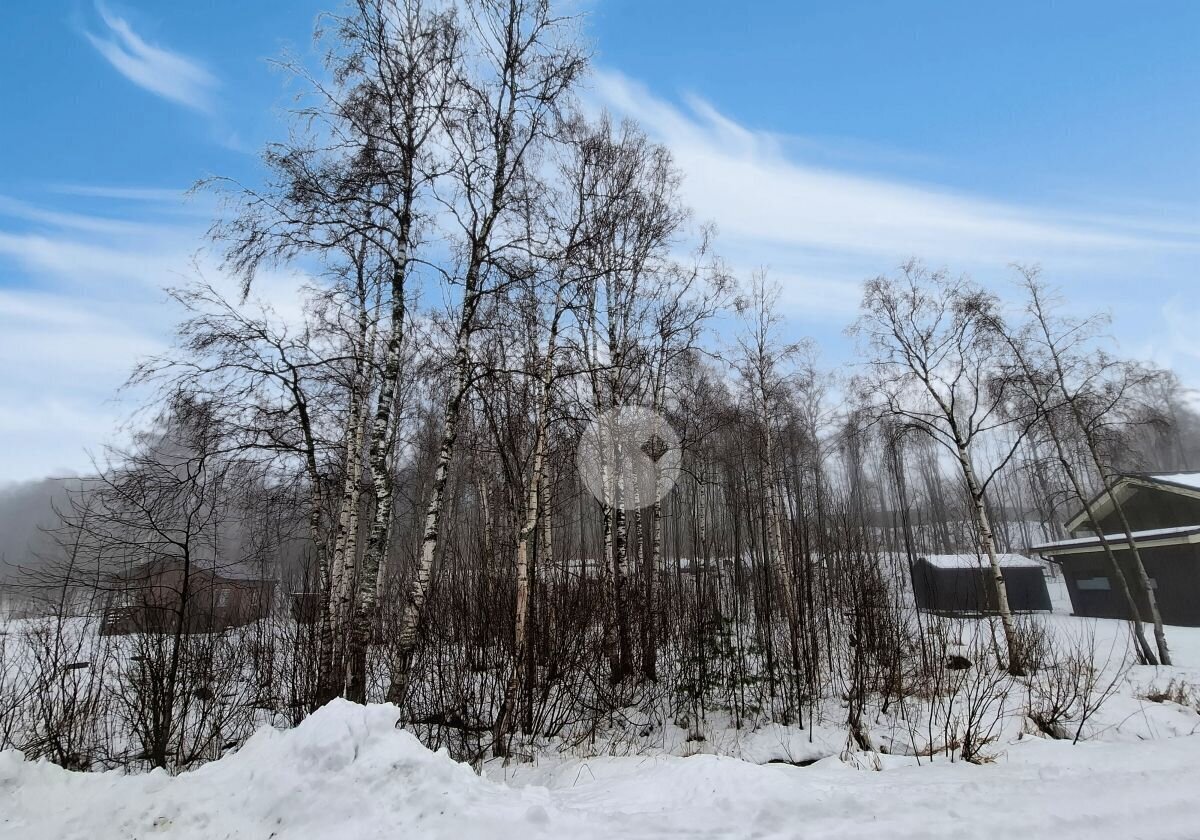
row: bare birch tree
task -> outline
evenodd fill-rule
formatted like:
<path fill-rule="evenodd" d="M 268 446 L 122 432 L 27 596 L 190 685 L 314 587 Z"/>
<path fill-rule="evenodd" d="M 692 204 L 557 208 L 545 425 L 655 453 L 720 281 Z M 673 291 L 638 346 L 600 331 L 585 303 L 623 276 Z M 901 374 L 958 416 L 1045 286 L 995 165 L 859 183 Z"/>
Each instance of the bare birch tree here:
<path fill-rule="evenodd" d="M 880 277 L 866 283 L 861 315 L 851 331 L 866 341 L 871 354 L 867 360 L 868 372 L 858 380 L 861 397 L 880 412 L 930 436 L 954 456 L 961 474 L 977 536 L 979 553 L 988 559 L 996 604 L 1008 647 L 1008 670 L 1015 674 L 1023 673 L 1020 640 L 997 555 L 996 541 L 988 509 L 987 488 L 1014 455 L 1027 430 L 1027 417 L 1013 421 L 1004 415 L 1006 396 L 996 377 L 999 345 L 992 327 L 995 299 L 965 280 L 952 278 L 944 272 L 930 272 L 916 262 L 909 262 L 897 278 Z M 985 466 L 978 463 L 976 449 L 983 438 L 1005 434 L 1011 443 L 994 463 Z"/>
<path fill-rule="evenodd" d="M 1146 600 L 1154 628 L 1158 660 L 1170 666 L 1171 660 L 1156 596 L 1123 505 L 1114 488 L 1119 477 L 1106 456 L 1114 448 L 1107 439 L 1117 427 L 1122 414 L 1126 414 L 1135 390 L 1154 375 L 1138 366 L 1119 362 L 1093 347 L 1088 359 L 1070 356 L 1064 342 L 1071 339 L 1082 340 L 1096 326 L 1096 319 L 1082 322 L 1063 321 L 1052 312 L 1050 299 L 1036 269 L 1021 267 L 1020 271 L 1027 298 L 1027 308 L 1040 339 L 1040 349 L 1046 360 L 1057 399 L 1081 436 L 1091 466 L 1099 477 L 1104 495 L 1118 518 L 1125 541 L 1119 548 L 1127 546 L 1139 591 Z M 1119 573 L 1118 581 L 1129 590 L 1103 529 L 1089 510 L 1088 515 L 1097 531 L 1113 566 Z M 1126 597 L 1130 601 L 1136 630 L 1140 632 L 1141 617 L 1127 590 Z M 1141 638 L 1142 656 L 1151 662 L 1155 661 Z"/>
<path fill-rule="evenodd" d="M 299 132 L 290 142 L 269 146 L 264 157 L 273 177 L 264 189 L 240 189 L 237 216 L 214 228 L 214 236 L 228 245 L 228 263 L 249 287 L 261 264 L 310 254 L 327 261 L 361 245 L 361 261 L 378 266 L 384 278 L 382 307 L 387 316 L 376 326 L 384 357 L 373 395 L 356 382 L 354 404 L 345 424 L 345 451 L 357 454 L 361 408 L 373 401 L 365 444 L 367 465 L 376 501 L 356 583 L 341 691 L 353 699 L 365 700 L 366 650 L 376 618 L 378 582 L 389 551 L 393 505 L 392 450 L 397 411 L 396 391 L 407 325 L 408 286 L 421 227 L 422 203 L 440 166 L 434 162 L 443 135 L 445 112 L 457 89 L 460 63 L 460 32 L 453 10 L 418 0 L 356 0 L 342 16 L 327 16 L 317 38 L 332 34 L 325 60 L 329 81 L 319 78 L 294 61 L 284 67 L 307 83 L 310 100 L 296 111 Z M 324 610 L 346 596 L 333 594 L 334 572 L 326 560 L 321 570 Z M 349 579 L 344 569 L 338 571 L 340 587 Z M 352 475 L 359 466 L 351 460 L 348 471 Z"/>
<path fill-rule="evenodd" d="M 1059 472 L 1067 481 L 1074 501 L 1082 510 L 1099 540 L 1114 579 L 1127 604 L 1139 659 L 1146 664 L 1157 664 L 1157 659 L 1147 642 L 1137 601 L 1110 539 L 1100 523 L 1088 484 L 1086 469 L 1081 470 L 1072 454 L 1075 448 L 1067 438 L 1073 437 L 1074 420 L 1063 400 L 1059 378 L 1069 375 L 1085 363 L 1077 353 L 1092 336 L 1090 323 L 1081 323 L 1068 330 L 1053 335 L 1039 320 L 1036 326 L 1032 323 L 1015 332 L 997 322 L 995 328 L 1009 346 L 1012 371 L 1009 375 L 1019 412 L 1034 416 L 1036 421 L 1030 437 L 1035 443 L 1039 438 L 1049 441 Z M 1033 276 L 1027 273 L 1025 279 L 1033 283 Z"/>
<path fill-rule="evenodd" d="M 461 292 L 452 342 L 449 386 L 430 497 L 427 504 L 420 551 L 393 646 L 388 699 L 399 704 L 407 696 L 422 615 L 440 539 L 448 474 L 459 430 L 460 417 L 471 381 L 471 352 L 481 305 L 507 281 L 506 263 L 521 240 L 522 194 L 537 185 L 532 166 L 569 100 L 573 87 L 587 60 L 572 40 L 571 21 L 555 16 L 546 0 L 475 0 L 466 4 L 465 56 L 450 106 L 443 111 L 443 144 L 448 147 L 447 184 L 439 196 L 457 231 L 459 254 L 447 277 Z"/>

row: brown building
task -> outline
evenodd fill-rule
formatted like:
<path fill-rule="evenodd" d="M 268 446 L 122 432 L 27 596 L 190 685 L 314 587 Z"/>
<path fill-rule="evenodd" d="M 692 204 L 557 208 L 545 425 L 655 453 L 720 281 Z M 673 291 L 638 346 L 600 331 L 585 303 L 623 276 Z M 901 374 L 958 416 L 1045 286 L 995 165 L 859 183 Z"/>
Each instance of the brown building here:
<path fill-rule="evenodd" d="M 1155 593 L 1164 623 L 1200 627 L 1200 472 L 1161 474 L 1122 474 L 1113 490 L 1128 521 L 1133 538 Z M 1085 512 L 1081 511 L 1065 524 L 1071 539 L 1036 546 L 1032 549 L 1062 568 L 1075 615 L 1092 617 L 1130 619 L 1129 607 L 1119 585 L 1113 579 L 1112 565 Z M 1090 502 L 1093 512 L 1137 600 L 1143 621 L 1150 621 L 1148 604 L 1137 584 L 1130 543 L 1117 512 L 1107 493 L 1100 493 Z"/>
<path fill-rule="evenodd" d="M 193 562 L 186 570 L 182 560 L 168 558 L 140 565 L 110 578 L 100 629 L 102 635 L 175 632 L 182 616 L 184 633 L 208 633 L 245 625 L 269 614 L 275 582 L 238 565 L 214 566 L 210 563 Z"/>

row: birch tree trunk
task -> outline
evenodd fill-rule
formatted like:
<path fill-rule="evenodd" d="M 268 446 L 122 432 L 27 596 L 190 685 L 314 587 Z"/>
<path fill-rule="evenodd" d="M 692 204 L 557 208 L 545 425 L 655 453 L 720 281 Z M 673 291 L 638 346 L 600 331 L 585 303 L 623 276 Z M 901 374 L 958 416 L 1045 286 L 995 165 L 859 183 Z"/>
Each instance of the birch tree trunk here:
<path fill-rule="evenodd" d="M 469 344 L 473 331 L 474 314 L 479 303 L 478 272 L 482 258 L 477 244 L 472 250 L 472 261 L 464 291 L 463 309 L 455 344 L 449 397 L 443 417 L 443 431 L 436 460 L 430 499 L 426 508 L 421 547 L 416 570 L 409 586 L 395 641 L 390 664 L 390 684 L 387 694 L 387 701 L 401 705 L 408 695 L 420 621 L 426 601 L 439 540 L 446 495 L 446 485 L 458 435 L 461 410 L 469 384 Z"/>
<path fill-rule="evenodd" d="M 433 481 L 432 495 L 426 509 L 421 547 L 416 570 L 409 587 L 396 638 L 392 664 L 391 684 L 387 696 L 388 701 L 399 705 L 407 698 L 420 620 L 428 593 L 439 537 L 445 497 L 445 489 L 458 432 L 459 417 L 467 380 L 467 354 L 464 346 L 456 355 L 451 390 L 452 395 L 444 414 L 442 439 L 439 446 Z"/>
<path fill-rule="evenodd" d="M 996 551 L 993 531 L 984 500 L 984 491 L 977 478 L 966 447 L 960 441 L 957 453 L 972 504 L 972 509 L 981 548 L 988 558 L 995 595 L 1007 646 L 1008 671 L 1014 675 L 1024 675 L 1023 653 L 1020 637 L 1009 604 L 1006 585 Z"/>
<path fill-rule="evenodd" d="M 645 638 L 642 661 L 642 675 L 645 680 L 657 681 L 657 613 L 658 607 L 656 591 L 656 582 L 660 569 L 664 569 L 662 553 L 663 532 L 662 527 L 662 502 L 656 497 L 650 512 L 651 546 L 650 556 L 647 563 L 645 585 L 646 614 L 645 619 Z"/>
<path fill-rule="evenodd" d="M 1069 407 L 1077 426 L 1082 433 L 1090 457 L 1104 486 L 1107 495 L 1119 517 L 1125 536 L 1129 543 L 1136 577 L 1149 606 L 1153 623 L 1159 662 L 1170 666 L 1171 660 L 1156 596 L 1152 588 L 1122 505 L 1113 490 L 1108 471 L 1103 463 L 1100 444 L 1091 425 L 1084 416 L 1079 404 L 1080 392 L 1071 393 L 1068 387 L 1063 355 L 1052 333 L 1050 317 L 1043 303 L 1042 289 L 1036 278 L 1036 273 L 1023 272 L 1025 276 L 1025 284 L 1030 296 L 1031 310 L 1042 333 L 1055 373 L 1055 384 Z"/>
<path fill-rule="evenodd" d="M 517 582 L 514 644 L 514 659 L 506 687 L 504 702 L 494 730 L 493 753 L 497 757 L 507 755 L 507 739 L 511 728 L 518 697 L 521 692 L 521 673 L 533 671 L 528 635 L 531 594 L 530 587 L 532 561 L 530 547 L 537 538 L 537 526 L 541 515 L 541 489 L 544 483 L 545 462 L 560 311 L 561 288 L 555 299 L 554 310 L 540 382 L 541 391 L 535 428 L 535 440 L 531 470 L 527 485 L 524 521 L 519 532 L 516 554 L 516 574 Z"/>
<path fill-rule="evenodd" d="M 1116 511 L 1131 552 L 1135 574 L 1141 589 L 1147 600 L 1153 623 L 1159 662 L 1164 665 L 1172 665 L 1161 616 L 1157 602 L 1157 598 L 1144 565 L 1121 501 L 1117 498 L 1111 483 L 1102 472 L 1106 493 Z M 1101 469 L 1099 458 L 1089 441 L 1089 447 L 1098 469 Z M 1139 615 L 1135 604 L 1134 615 Z M 1140 615 L 1137 620 L 1140 626 Z"/>
<path fill-rule="evenodd" d="M 618 671 L 610 676 L 614 684 L 627 679 L 631 670 L 631 644 L 628 584 L 628 552 L 629 548 L 627 512 L 624 506 L 627 491 L 626 482 L 627 475 L 622 461 L 618 461 L 618 467 L 616 471 L 617 503 L 613 512 L 616 531 L 613 545 L 614 557 L 614 606 L 615 610 L 618 652 Z M 618 459 L 624 459 L 622 441 L 617 438 Z"/>
<path fill-rule="evenodd" d="M 769 565 L 773 569 L 779 585 L 787 619 L 794 637 L 799 627 L 797 603 L 791 573 L 785 556 L 782 525 L 781 502 L 778 496 L 776 465 L 774 454 L 775 442 L 769 419 L 764 408 L 765 488 L 769 538 L 770 542 L 768 549 Z M 766 397 L 764 388 L 764 405 Z"/>
<path fill-rule="evenodd" d="M 1140 657 L 1145 664 L 1154 665 L 1159 664 L 1145 637 L 1144 628 L 1137 603 L 1116 555 L 1095 514 L 1086 492 L 1080 485 L 1078 479 L 1070 467 L 1060 443 L 1056 438 L 1055 442 L 1059 457 L 1077 498 L 1081 503 L 1089 522 L 1096 533 L 1130 611 L 1131 621 Z"/>
<path fill-rule="evenodd" d="M 365 403 L 356 391 L 351 400 L 350 416 L 345 449 L 346 466 L 328 583 L 323 595 L 325 602 L 322 606 L 317 705 L 323 705 L 335 697 L 345 684 L 347 628 L 351 613 L 354 591 L 353 586 L 357 553 L 360 501 L 359 487 L 362 476 L 362 451 L 365 435 Z"/>
<path fill-rule="evenodd" d="M 401 251 L 399 258 L 392 264 L 390 325 L 378 400 L 370 430 L 369 465 L 375 489 L 376 503 L 361 568 L 357 577 L 358 589 L 348 646 L 345 697 L 355 702 L 366 703 L 367 652 L 377 620 L 378 589 L 380 569 L 390 548 L 393 507 L 393 480 L 390 461 L 391 431 L 395 414 L 396 394 L 405 328 L 405 286 L 407 267 L 407 251 Z M 401 241 L 406 243 L 411 235 L 411 214 L 405 211 Z"/>
<path fill-rule="evenodd" d="M 475 329 L 475 319 L 490 271 L 505 272 L 502 256 L 508 247 L 497 233 L 525 201 L 524 188 L 536 188 L 535 176 L 526 170 L 526 155 L 535 155 L 557 112 L 587 62 L 560 33 L 560 24 L 545 3 L 511 0 L 506 3 L 473 4 L 469 17 L 472 27 L 455 82 L 457 93 L 472 105 L 442 125 L 449 136 L 445 146 L 450 158 L 445 177 L 455 182 L 460 195 L 454 215 L 461 227 L 465 252 L 462 301 L 452 365 L 451 383 L 417 568 L 410 585 L 395 642 L 388 699 L 399 704 L 408 696 L 419 623 L 425 603 L 439 541 L 447 478 L 459 430 L 460 411 L 470 384 L 470 345 Z"/>

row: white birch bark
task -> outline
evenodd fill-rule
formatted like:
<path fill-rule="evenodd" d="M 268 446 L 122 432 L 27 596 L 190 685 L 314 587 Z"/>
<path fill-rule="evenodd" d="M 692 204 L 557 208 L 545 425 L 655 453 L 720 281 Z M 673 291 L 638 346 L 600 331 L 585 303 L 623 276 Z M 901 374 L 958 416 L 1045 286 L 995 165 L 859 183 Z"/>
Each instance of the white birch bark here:
<path fill-rule="evenodd" d="M 407 251 L 403 250 L 393 266 L 390 324 L 379 396 L 371 424 L 368 463 L 375 489 L 376 505 L 361 566 L 357 578 L 357 595 L 351 628 L 345 696 L 357 702 L 366 702 L 365 671 L 367 650 L 376 619 L 380 567 L 390 547 L 390 536 L 393 508 L 393 481 L 390 462 L 391 431 L 395 413 L 396 393 L 405 327 L 405 273 L 407 269 Z M 407 242 L 407 226 L 403 241 Z"/>
<path fill-rule="evenodd" d="M 779 583 L 784 608 L 793 636 L 799 627 L 798 605 L 794 590 L 791 572 L 785 555 L 782 526 L 781 505 L 778 494 L 774 453 L 774 438 L 768 417 L 764 416 L 765 475 L 768 524 L 770 539 L 769 553 L 771 566 Z"/>
<path fill-rule="evenodd" d="M 995 596 L 1008 650 L 1007 655 L 1009 672 L 1015 675 L 1023 675 L 1025 667 L 1018 631 L 1009 604 L 1006 585 L 996 551 L 993 531 L 986 509 L 983 490 L 977 479 L 969 454 L 964 444 L 959 443 L 957 453 L 970 498 L 981 549 L 987 555 Z"/>
<path fill-rule="evenodd" d="M 1129 543 L 1137 580 L 1150 608 L 1159 660 L 1163 665 L 1171 665 L 1171 659 L 1157 600 L 1122 506 L 1114 492 L 1107 471 L 1100 455 L 1100 447 L 1092 428 L 1083 415 L 1078 404 L 1079 393 L 1073 394 L 1069 391 L 1061 353 L 1053 337 L 1039 286 L 1034 276 L 1026 276 L 1026 286 L 1031 296 L 1031 309 L 1041 330 L 1055 370 L 1055 383 L 1070 409 L 1076 424 L 1083 433 L 1088 452 L 1102 482 L 1108 497 L 1119 517 L 1125 536 Z M 1140 617 L 1134 608 L 1134 620 L 1140 623 Z M 1113 557 L 1114 567 L 1117 560 Z"/>
<path fill-rule="evenodd" d="M 430 499 L 426 508 L 422 541 L 416 570 L 409 586 L 396 637 L 390 666 L 391 680 L 387 695 L 388 701 L 399 705 L 407 698 L 420 621 L 427 597 L 440 536 L 441 519 L 444 513 L 446 484 L 458 434 L 461 409 L 469 383 L 469 347 L 475 310 L 479 302 L 476 285 L 477 273 L 469 276 L 464 293 L 463 311 L 456 343 L 449 397 L 443 419 L 443 432 L 437 455 Z M 474 262 L 474 270 L 478 271 L 478 262 Z"/>
<path fill-rule="evenodd" d="M 1135 574 L 1142 592 L 1146 597 L 1153 624 L 1159 663 L 1170 666 L 1172 663 L 1156 595 L 1143 562 L 1129 522 L 1125 514 L 1123 505 L 1117 497 L 1109 480 L 1101 473 L 1107 494 L 1121 523 L 1123 532 L 1130 547 Z M 1093 448 L 1092 453 L 1097 469 L 1103 469 L 1097 454 Z M 1135 619 L 1140 625 L 1140 615 Z"/>
<path fill-rule="evenodd" d="M 345 687 L 345 675 L 342 670 L 346 656 L 347 628 L 353 592 L 352 585 L 356 552 L 359 499 L 358 487 L 361 480 L 361 454 L 363 442 L 365 414 L 360 407 L 363 402 L 356 393 L 351 398 L 350 420 L 346 430 L 345 458 L 346 464 L 333 551 L 329 566 L 328 580 L 323 592 L 322 620 L 319 660 L 319 703 L 325 703 Z"/>
<path fill-rule="evenodd" d="M 1098 520 L 1086 494 L 1066 459 L 1060 443 L 1056 437 L 1055 441 L 1061 461 L 1077 498 L 1081 501 L 1085 514 L 1096 533 L 1106 556 L 1109 561 L 1111 570 L 1129 607 L 1133 630 L 1140 657 L 1145 664 L 1156 665 L 1158 662 L 1145 637 L 1145 631 L 1138 606 L 1113 548 Z"/>
<path fill-rule="evenodd" d="M 539 384 L 540 398 L 535 425 L 535 439 L 531 470 L 527 485 L 525 518 L 519 533 L 516 554 L 516 569 L 517 585 L 514 636 L 514 659 L 506 688 L 504 703 L 495 728 L 493 750 L 496 756 L 507 754 L 507 740 L 521 687 L 521 675 L 529 656 L 528 643 L 528 630 L 530 606 L 531 544 L 537 537 L 537 525 L 542 513 L 542 491 L 543 487 L 554 369 L 561 308 L 561 286 L 554 300 L 554 310 L 547 343 L 547 349 Z M 546 522 L 545 545 L 549 548 L 550 540 L 549 515 L 544 517 Z"/>

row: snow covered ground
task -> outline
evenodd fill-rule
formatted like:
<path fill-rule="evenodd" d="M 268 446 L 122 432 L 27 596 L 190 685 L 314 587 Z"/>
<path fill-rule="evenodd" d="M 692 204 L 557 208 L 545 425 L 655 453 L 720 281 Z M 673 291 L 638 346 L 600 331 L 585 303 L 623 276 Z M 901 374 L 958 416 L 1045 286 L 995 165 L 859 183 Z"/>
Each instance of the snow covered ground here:
<path fill-rule="evenodd" d="M 1200 685 L 1200 629 L 1168 628 L 1177 668 L 1130 668 L 1079 744 L 1041 737 L 1013 704 L 983 765 L 903 754 L 903 737 L 889 742 L 886 718 L 871 724 L 873 742 L 894 747 L 888 755 L 840 757 L 846 734 L 831 725 L 805 731 L 773 724 L 735 732 L 715 716 L 707 722 L 703 741 L 687 741 L 685 729 L 662 726 L 643 747 L 601 757 L 541 752 L 534 763 L 487 763 L 481 775 L 396 728 L 397 710 L 386 705 L 331 704 L 290 731 L 262 729 L 235 753 L 175 778 L 166 774 L 74 773 L 11 751 L 0 754 L 0 838 L 7 840 L 244 838 L 313 840 L 398 837 L 493 838 L 728 837 L 1097 838 L 1200 838 L 1200 723 L 1195 686 Z M 1125 624 L 1055 615 L 1041 618 L 1059 638 L 1094 631 L 1099 657 L 1125 648 Z M 823 756 L 804 768 L 769 760 L 809 761 Z"/>
<path fill-rule="evenodd" d="M 1070 743 L 1029 738 L 1011 746 L 997 763 L 982 766 L 948 762 L 894 767 L 879 773 L 851 769 L 832 756 L 806 768 L 775 764 L 762 766 L 720 757 L 602 758 L 551 765 L 520 787 L 486 779 L 394 728 L 396 709 L 385 705 L 362 707 L 337 701 L 290 731 L 261 730 L 236 754 L 174 778 L 160 772 L 138 776 L 71 773 L 46 763 L 28 763 L 12 750 L 0 756 L 0 837 L 29 840 L 184 838 L 344 838 L 433 837 L 456 838 L 767 837 L 1058 838 L 1195 838 L 1200 835 L 1200 736 L 1137 743 Z"/>

